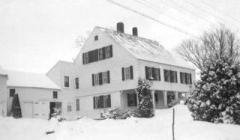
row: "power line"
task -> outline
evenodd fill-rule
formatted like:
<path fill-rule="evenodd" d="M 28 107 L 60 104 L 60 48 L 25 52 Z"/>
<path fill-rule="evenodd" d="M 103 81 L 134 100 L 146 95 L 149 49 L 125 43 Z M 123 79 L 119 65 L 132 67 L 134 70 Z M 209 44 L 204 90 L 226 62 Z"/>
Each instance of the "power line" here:
<path fill-rule="evenodd" d="M 202 5 L 203 4 L 211 9 L 216 12 L 219 12 L 215 10 L 216 9 L 211 6 L 210 5 L 210 4 L 205 2 L 205 1 L 202 0 L 201 3 L 202 1 Z M 227 16 L 239 24 L 240 23 L 240 19 L 239 21 L 238 19 L 233 17 L 230 15 Z M 225 15 L 226 15 L 226 14 L 225 13 Z"/>
<path fill-rule="evenodd" d="M 186 0 L 184 1 L 193 7 L 197 8 L 204 12 L 208 14 L 210 14 L 217 19 L 218 19 L 222 22 L 225 23 L 226 19 L 221 16 L 218 14 L 214 14 L 211 12 L 209 12 L 209 8 L 210 10 L 212 9 L 208 7 L 210 6 L 206 7 L 206 4 L 205 7 L 200 7 Z M 237 27 L 236 24 L 235 27 Z"/>
<path fill-rule="evenodd" d="M 112 0 L 106 0 L 109 2 L 122 8 L 137 14 L 149 19 L 154 21 L 162 25 L 177 31 L 184 34 L 192 37 L 196 37 L 196 36 L 181 29 L 175 26 L 171 25 L 170 25 L 159 20 L 150 16 L 140 12 L 136 10 L 121 4 Z"/>
<path fill-rule="evenodd" d="M 185 14 L 187 12 L 188 13 L 193 14 L 191 15 L 196 16 L 203 20 L 207 22 L 210 22 L 203 17 L 199 15 L 194 15 L 191 10 L 185 8 L 181 5 L 180 5 L 175 2 L 173 2 L 179 6 L 177 7 L 181 9 L 179 10 L 180 9 L 177 10 L 177 8 L 174 8 L 174 9 L 180 12 L 183 12 L 181 10 L 185 11 Z M 157 5 L 154 4 L 149 2 L 150 1 L 145 0 L 141 0 L 144 1 L 146 2 L 144 3 L 148 3 L 151 4 L 151 5 L 156 7 Z M 171 8 L 173 8 L 172 6 L 168 6 L 170 5 L 165 2 L 163 2 L 164 4 L 165 5 Z"/>
<path fill-rule="evenodd" d="M 159 6 L 149 2 L 145 0 L 133 0 L 135 1 L 143 5 L 144 5 L 144 6 L 156 11 L 156 12 L 160 13 L 162 12 L 158 10 L 162 8 L 160 7 Z M 174 17 L 174 18 L 170 16 L 168 16 L 169 18 L 173 20 L 177 20 L 180 21 L 185 22 L 185 21 L 179 18 Z"/>
<path fill-rule="evenodd" d="M 201 10 L 202 11 L 203 11 L 208 14 L 210 14 L 208 13 L 210 12 L 205 9 L 201 7 L 201 8 L 198 6 L 197 6 L 194 4 L 186 0 L 184 0 L 187 4 L 191 5 L 191 6 Z M 211 13 L 211 15 L 215 17 L 216 18 L 220 19 L 220 20 L 224 21 L 224 19 L 222 17 L 218 16 L 215 15 Z"/>

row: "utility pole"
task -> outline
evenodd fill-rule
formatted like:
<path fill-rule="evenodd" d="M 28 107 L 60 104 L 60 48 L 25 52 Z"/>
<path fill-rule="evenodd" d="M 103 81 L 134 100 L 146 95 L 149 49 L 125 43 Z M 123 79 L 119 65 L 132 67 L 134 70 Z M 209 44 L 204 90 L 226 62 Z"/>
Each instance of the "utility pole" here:
<path fill-rule="evenodd" d="M 173 116 L 172 121 L 172 137 L 173 139 L 171 140 L 175 140 L 174 126 L 175 124 L 175 109 L 173 107 L 173 114 L 172 118 Z"/>

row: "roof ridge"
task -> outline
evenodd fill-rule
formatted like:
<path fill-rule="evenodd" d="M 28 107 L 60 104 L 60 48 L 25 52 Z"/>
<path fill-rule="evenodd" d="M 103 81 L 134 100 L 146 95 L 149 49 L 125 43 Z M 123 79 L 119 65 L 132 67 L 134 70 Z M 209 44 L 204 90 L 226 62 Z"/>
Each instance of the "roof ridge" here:
<path fill-rule="evenodd" d="M 5 69 L 5 71 L 6 73 L 11 72 L 17 72 L 21 73 L 34 74 L 43 75 L 47 75 L 44 73 L 32 72 L 20 70 L 19 70 Z"/>
<path fill-rule="evenodd" d="M 137 36 L 131 35 L 133 34 L 125 33 L 126 32 L 122 33 L 118 32 L 115 30 L 103 27 L 99 26 L 94 26 L 97 28 L 104 29 L 105 30 L 112 31 L 113 32 L 121 35 L 121 34 L 129 36 L 135 38 L 137 38 L 150 41 L 159 45 L 160 45 L 158 41 L 151 39 L 143 37 Z"/>
<path fill-rule="evenodd" d="M 154 62 L 170 65 L 178 66 L 186 68 L 190 68 L 190 67 L 185 61 L 184 63 L 177 60 L 170 51 L 166 49 L 157 41 L 150 39 L 142 37 L 136 36 L 126 33 L 122 33 L 118 32 L 115 30 L 102 27 L 98 26 L 96 26 L 97 29 L 102 32 L 111 36 L 117 43 L 123 47 L 135 57 L 135 58 L 149 61 Z"/>

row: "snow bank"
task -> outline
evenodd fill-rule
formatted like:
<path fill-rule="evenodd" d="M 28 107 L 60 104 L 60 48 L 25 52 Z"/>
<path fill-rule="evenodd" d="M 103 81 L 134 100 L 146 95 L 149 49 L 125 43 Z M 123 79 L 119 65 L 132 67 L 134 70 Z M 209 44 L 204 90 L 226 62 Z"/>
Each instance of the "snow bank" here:
<path fill-rule="evenodd" d="M 76 140 L 114 140 L 122 139 L 149 140 L 160 140 L 158 139 L 167 140 L 171 140 L 172 109 L 166 109 L 162 110 L 156 110 L 156 117 L 150 119 L 138 118 L 131 118 L 124 120 L 105 120 L 101 121 L 97 120 L 93 120 L 88 118 L 83 118 L 77 121 L 71 121 L 59 122 L 52 120 L 51 121 L 36 119 L 22 119 L 4 118 L 0 118 L 0 140 L 14 140 L 18 139 L 31 140 Z M 176 128 L 175 130 L 176 140 L 239 140 L 240 136 L 239 129 L 240 131 L 240 126 L 235 125 L 223 124 L 215 124 L 204 122 L 197 121 L 193 121 L 187 108 L 183 105 L 179 105 L 175 107 L 176 113 Z M 55 130 L 55 133 L 47 135 L 44 133 L 51 130 Z"/>

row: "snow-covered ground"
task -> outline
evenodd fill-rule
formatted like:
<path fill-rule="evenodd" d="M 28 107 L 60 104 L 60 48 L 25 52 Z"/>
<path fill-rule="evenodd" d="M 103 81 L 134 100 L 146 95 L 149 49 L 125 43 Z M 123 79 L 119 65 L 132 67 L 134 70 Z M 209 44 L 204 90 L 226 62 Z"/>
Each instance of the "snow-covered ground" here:
<path fill-rule="evenodd" d="M 136 118 L 131 118 L 124 120 L 94 120 L 87 118 L 83 118 L 79 120 L 75 121 L 67 121 L 58 123 L 57 121 L 53 120 L 50 121 L 38 119 L 22 119 L 4 118 L 0 118 L 0 140 L 69 140 L 127 140 L 131 139 L 138 140 L 172 140 L 171 134 L 172 116 L 172 109 L 166 109 L 162 110 L 157 110 L 155 117 L 150 119 Z M 235 125 L 221 124 L 215 124 L 204 122 L 197 121 L 193 121 L 188 110 L 186 106 L 182 105 L 178 105 L 174 107 L 176 112 L 175 136 L 175 140 L 240 140 L 240 126 Z M 44 132 L 55 129 L 55 133 L 47 135 Z"/>

